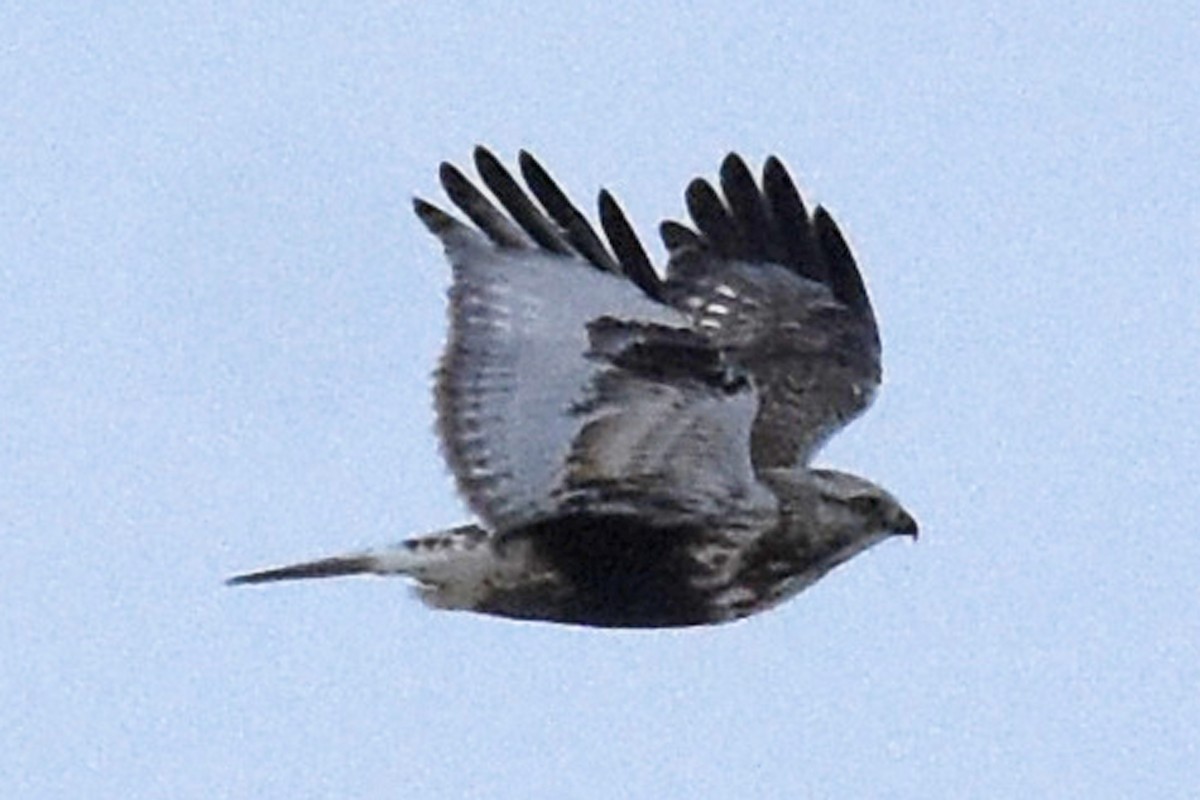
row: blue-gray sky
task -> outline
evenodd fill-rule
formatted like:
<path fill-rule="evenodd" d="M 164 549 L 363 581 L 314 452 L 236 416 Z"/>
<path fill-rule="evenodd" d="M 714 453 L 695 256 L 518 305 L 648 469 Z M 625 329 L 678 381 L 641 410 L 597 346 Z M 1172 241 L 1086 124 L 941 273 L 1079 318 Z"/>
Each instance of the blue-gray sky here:
<path fill-rule="evenodd" d="M 631 797 L 1192 797 L 1200 784 L 1200 425 L 1200 170 L 1200 14 L 1195 3 L 1017 3 L 926 3 L 694 4 L 372 4 L 107 4 L 86 10 L 41 3 L 0 11 L 0 654 L 0 795 L 6 798 Z M 866 275 L 885 336 L 885 384 L 875 407 L 818 458 L 889 486 L 922 521 L 920 542 L 882 544 L 780 610 L 733 626 L 678 632 L 601 632 L 429 612 L 396 581 L 364 580 L 232 590 L 220 584 L 232 572 L 400 538 L 464 519 L 433 437 L 428 378 L 443 336 L 445 269 L 438 248 L 409 212 L 412 193 L 436 197 L 439 160 L 466 162 L 476 141 L 508 157 L 529 147 L 581 202 L 608 185 L 649 239 L 659 218 L 680 215 L 686 181 L 714 171 L 727 150 L 784 157 L 810 199 L 829 205 L 847 232 Z"/>

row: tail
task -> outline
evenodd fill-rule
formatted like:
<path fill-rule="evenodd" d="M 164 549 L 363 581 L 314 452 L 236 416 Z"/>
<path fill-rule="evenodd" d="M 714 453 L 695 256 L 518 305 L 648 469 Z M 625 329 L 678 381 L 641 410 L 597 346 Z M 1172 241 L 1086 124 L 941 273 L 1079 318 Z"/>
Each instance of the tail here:
<path fill-rule="evenodd" d="M 237 575 L 226 580 L 226 585 L 246 585 L 298 579 L 323 578 L 362 574 L 377 574 L 378 568 L 379 556 L 371 551 L 364 553 L 332 557 Z"/>
<path fill-rule="evenodd" d="M 423 581 L 435 576 L 469 551 L 473 551 L 489 537 L 484 530 L 474 525 L 466 525 L 410 539 L 389 547 L 336 556 L 237 575 L 226 580 L 226 585 L 250 585 L 289 580 L 323 578 L 365 574 L 382 575 L 407 575 Z"/>

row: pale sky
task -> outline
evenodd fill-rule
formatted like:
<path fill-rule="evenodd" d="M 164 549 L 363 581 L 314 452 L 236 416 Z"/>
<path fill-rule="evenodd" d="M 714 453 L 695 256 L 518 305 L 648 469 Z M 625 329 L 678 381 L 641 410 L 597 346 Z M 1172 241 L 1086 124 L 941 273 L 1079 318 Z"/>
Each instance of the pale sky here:
<path fill-rule="evenodd" d="M 1200 789 L 1200 376 L 1200 7 L 1193 3 L 1015 2 L 802 4 L 521 4 L 288 4 L 265 11 L 239 4 L 35 4 L 0 11 L 0 641 L 0 796 L 7 798 L 685 798 L 1194 797 Z M 434 440 L 429 378 L 443 337 L 446 270 L 437 245 L 409 212 L 413 193 L 439 200 L 438 162 L 467 163 L 476 142 L 509 159 L 530 148 L 587 210 L 601 185 L 613 190 L 649 242 L 661 217 L 681 215 L 683 187 L 735 149 L 754 162 L 778 153 L 811 200 L 830 207 L 855 248 L 883 330 L 885 381 L 875 406 L 817 458 L 888 486 L 922 522 L 920 542 L 886 542 L 778 610 L 731 626 L 672 632 L 595 631 L 429 611 L 397 580 L 364 579 L 232 590 L 221 583 L 234 572 L 381 543 L 466 520 Z"/>

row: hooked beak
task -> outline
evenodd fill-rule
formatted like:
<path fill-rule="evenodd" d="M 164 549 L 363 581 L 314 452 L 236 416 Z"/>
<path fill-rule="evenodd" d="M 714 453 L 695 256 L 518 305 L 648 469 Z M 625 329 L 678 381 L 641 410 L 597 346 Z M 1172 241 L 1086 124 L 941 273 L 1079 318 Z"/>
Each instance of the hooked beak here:
<path fill-rule="evenodd" d="M 919 537 L 919 527 L 917 521 L 905 511 L 901 511 L 896 520 L 892 530 L 894 534 L 908 536 L 915 540 Z"/>

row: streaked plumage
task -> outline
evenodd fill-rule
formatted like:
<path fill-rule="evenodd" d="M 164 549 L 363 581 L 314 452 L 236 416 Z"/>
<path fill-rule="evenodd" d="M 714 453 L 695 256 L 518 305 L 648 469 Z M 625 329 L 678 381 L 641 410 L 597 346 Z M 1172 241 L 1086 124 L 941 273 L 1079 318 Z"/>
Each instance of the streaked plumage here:
<path fill-rule="evenodd" d="M 665 221 L 660 232 L 670 255 L 664 277 L 657 272 L 617 202 L 604 190 L 599 197 L 601 236 L 530 154 L 518 158 L 525 189 L 489 151 L 477 148 L 474 165 L 492 200 L 451 164 L 441 165 L 441 186 L 472 226 L 417 198 L 416 215 L 443 244 L 453 270 L 449 334 L 436 381 L 437 418 L 444 455 L 477 522 L 382 549 L 239 576 L 236 584 L 362 573 L 408 575 L 430 605 L 513 617 L 600 626 L 653 627 L 715 623 L 747 616 L 792 596 L 849 558 L 893 533 L 916 535 L 916 523 L 890 495 L 862 478 L 807 466 L 826 438 L 868 406 L 880 378 L 880 347 L 874 316 L 854 259 L 832 218 L 820 207 L 810 214 L 781 162 L 767 159 L 760 184 L 735 154 L 720 166 L 720 189 L 697 178 L 684 195 L 693 227 Z"/>

